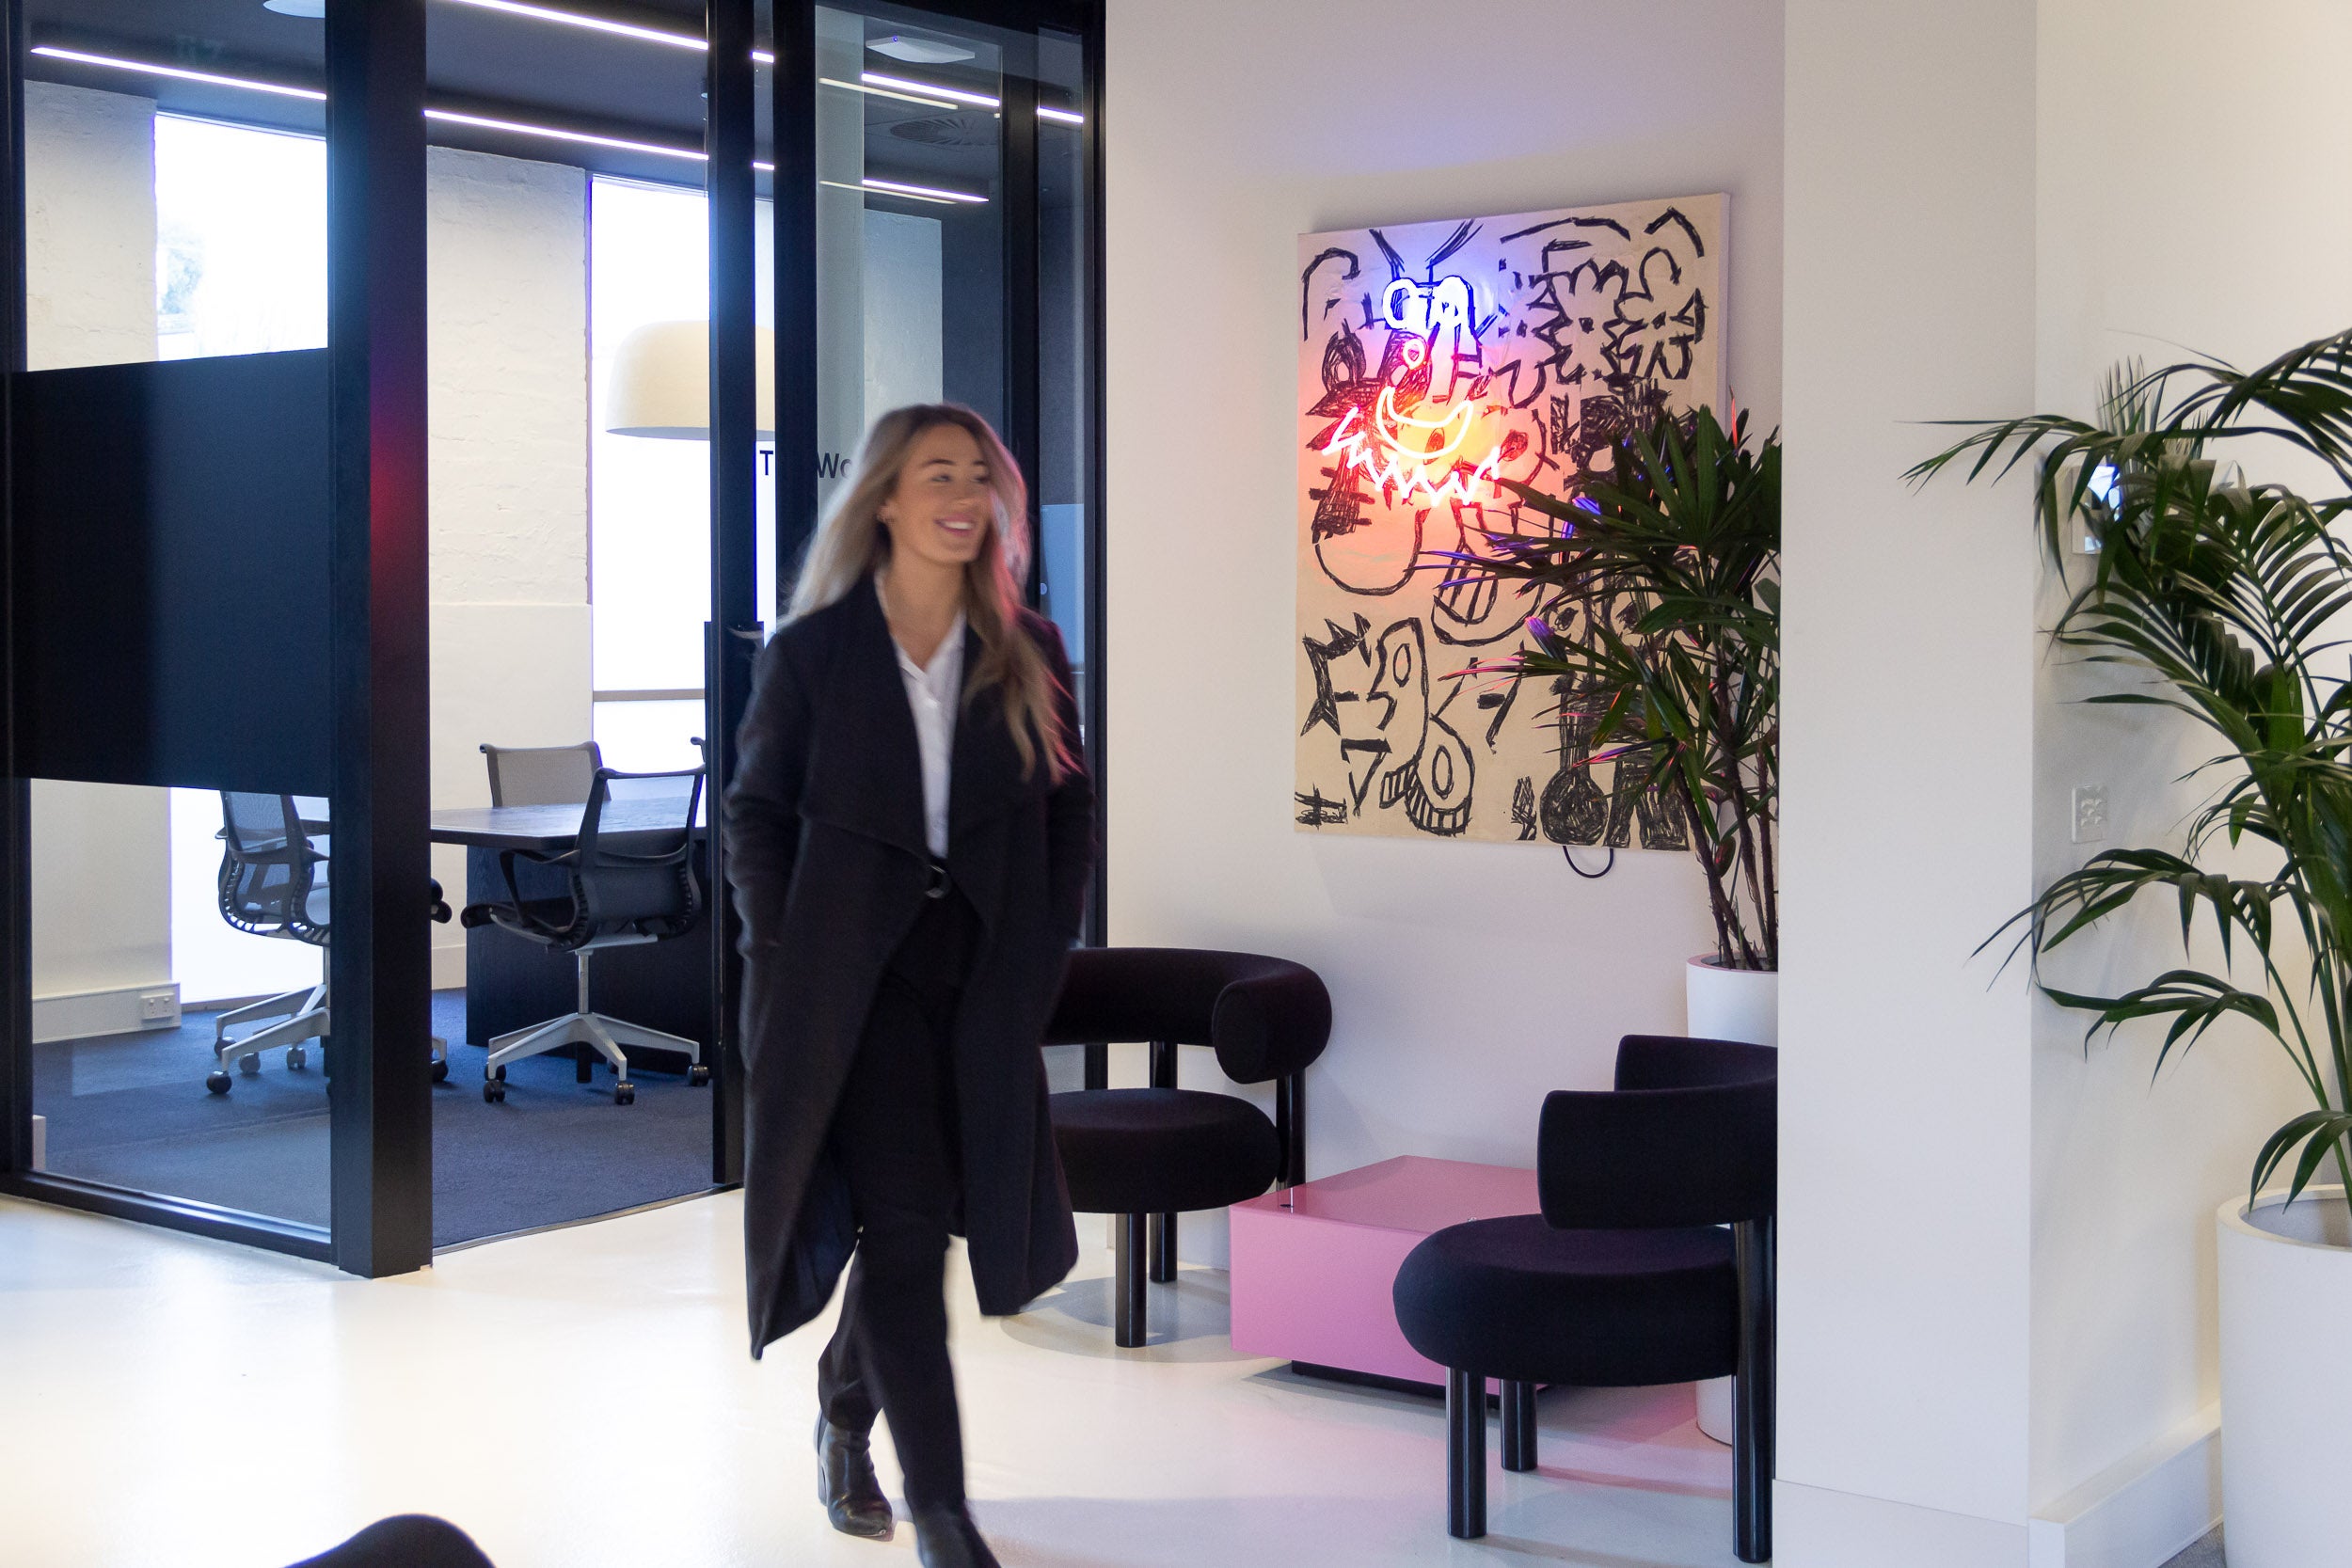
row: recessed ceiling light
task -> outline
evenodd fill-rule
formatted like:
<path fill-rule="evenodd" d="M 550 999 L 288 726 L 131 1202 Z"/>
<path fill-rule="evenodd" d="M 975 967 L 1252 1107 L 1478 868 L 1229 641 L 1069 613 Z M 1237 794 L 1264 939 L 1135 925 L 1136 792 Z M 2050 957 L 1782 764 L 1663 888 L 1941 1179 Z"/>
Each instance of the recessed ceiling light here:
<path fill-rule="evenodd" d="M 276 13 L 292 17 L 316 19 L 325 17 L 326 0 L 262 0 L 263 8 Z"/>
<path fill-rule="evenodd" d="M 977 52 L 970 48 L 939 40 L 909 37 L 904 34 L 894 34 L 868 43 L 866 47 L 871 51 L 901 61 L 919 64 L 943 64 L 977 58 Z"/>

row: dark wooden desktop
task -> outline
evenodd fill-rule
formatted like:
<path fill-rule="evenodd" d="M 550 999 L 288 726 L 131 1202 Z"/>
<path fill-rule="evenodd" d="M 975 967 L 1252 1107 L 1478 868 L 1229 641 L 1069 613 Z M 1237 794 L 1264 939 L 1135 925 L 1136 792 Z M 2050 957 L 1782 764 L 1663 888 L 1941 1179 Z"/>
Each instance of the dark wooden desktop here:
<path fill-rule="evenodd" d="M 601 950 L 593 958 L 591 1003 L 596 1011 L 712 1045 L 710 888 L 702 887 L 705 916 L 690 933 L 667 942 Z M 467 1039 L 485 1047 L 493 1037 L 574 1012 L 577 999 L 574 958 L 486 924 L 467 932 Z M 441 809 L 431 814 L 431 839 L 468 849 L 466 903 L 504 902 L 511 896 L 499 863 L 502 849 L 561 854 L 576 841 L 583 807 L 571 804 Z M 524 897 L 563 896 L 568 888 L 563 870 L 534 864 L 517 856 L 515 878 Z M 630 1062 L 657 1072 L 684 1072 L 687 1059 L 675 1053 L 631 1049 Z M 601 826 L 606 833 L 627 832 L 633 802 L 609 802 Z"/>

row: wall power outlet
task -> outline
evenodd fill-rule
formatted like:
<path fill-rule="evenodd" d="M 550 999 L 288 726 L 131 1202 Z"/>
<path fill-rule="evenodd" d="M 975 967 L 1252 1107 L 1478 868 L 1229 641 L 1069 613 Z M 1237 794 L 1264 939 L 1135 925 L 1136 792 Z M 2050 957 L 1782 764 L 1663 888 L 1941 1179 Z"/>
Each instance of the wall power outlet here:
<path fill-rule="evenodd" d="M 178 990 L 174 987 L 142 992 L 139 997 L 140 1016 L 143 1022 L 175 1020 L 180 1016 L 181 1006 Z"/>
<path fill-rule="evenodd" d="M 2108 823 L 2108 801 L 2106 785 L 2100 784 L 2075 786 L 2072 793 L 2072 841 L 2076 844 L 2095 843 L 2106 839 Z"/>

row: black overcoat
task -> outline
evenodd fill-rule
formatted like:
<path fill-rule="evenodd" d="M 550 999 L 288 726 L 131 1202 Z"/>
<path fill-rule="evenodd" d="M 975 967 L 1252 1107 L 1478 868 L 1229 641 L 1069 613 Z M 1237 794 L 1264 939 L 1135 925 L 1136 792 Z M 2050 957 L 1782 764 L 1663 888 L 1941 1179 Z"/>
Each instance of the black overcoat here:
<path fill-rule="evenodd" d="M 887 962 L 921 911 L 930 881 L 917 737 L 887 624 L 870 578 L 835 604 L 789 625 L 767 644 L 739 740 L 739 769 L 723 802 L 729 877 L 741 918 L 744 974 L 741 1037 L 746 1068 L 745 1242 L 753 1355 L 824 1309 L 854 1244 L 846 1188 L 825 1148 L 831 1121 Z M 1077 1257 L 1075 1230 L 1050 1124 L 1040 1044 L 1080 924 L 1093 854 L 1093 790 L 1083 770 L 1051 785 L 1043 758 L 1025 776 L 994 690 L 960 708 L 951 754 L 947 871 L 980 916 L 982 931 L 952 1029 L 962 1168 L 962 1229 L 981 1310 L 1012 1314 L 1066 1275 Z M 1063 647 L 1052 623 L 1025 613 L 1020 632 L 1037 641 L 1061 684 L 1064 734 L 1079 734 Z M 978 636 L 966 630 L 965 671 L 977 667 Z"/>

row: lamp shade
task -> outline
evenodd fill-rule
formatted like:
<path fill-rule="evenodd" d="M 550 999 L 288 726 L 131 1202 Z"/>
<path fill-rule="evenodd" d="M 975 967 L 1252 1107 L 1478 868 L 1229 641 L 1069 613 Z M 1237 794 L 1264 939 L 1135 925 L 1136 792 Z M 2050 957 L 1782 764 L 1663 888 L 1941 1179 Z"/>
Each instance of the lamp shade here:
<path fill-rule="evenodd" d="M 665 439 L 708 439 L 709 400 L 708 322 L 693 320 L 659 322 L 641 326 L 625 338 L 616 353 L 608 389 L 607 429 L 612 434 Z M 759 439 L 774 439 L 774 342 L 771 329 L 756 330 L 756 417 Z"/>

